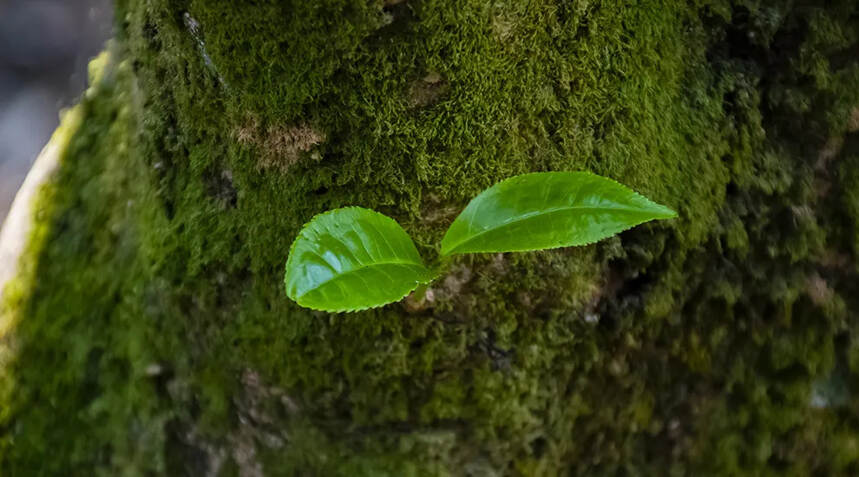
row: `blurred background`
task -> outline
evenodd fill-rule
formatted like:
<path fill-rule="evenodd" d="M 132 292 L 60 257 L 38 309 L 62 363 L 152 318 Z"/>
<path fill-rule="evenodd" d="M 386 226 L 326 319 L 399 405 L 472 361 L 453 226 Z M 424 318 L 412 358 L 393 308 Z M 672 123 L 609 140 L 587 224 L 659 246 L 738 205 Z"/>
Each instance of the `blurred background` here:
<path fill-rule="evenodd" d="M 58 124 L 60 110 L 74 104 L 86 86 L 86 67 L 89 60 L 101 50 L 112 31 L 112 0 L 0 0 L 0 224 L 4 220 L 17 190 L 38 154 Z"/>

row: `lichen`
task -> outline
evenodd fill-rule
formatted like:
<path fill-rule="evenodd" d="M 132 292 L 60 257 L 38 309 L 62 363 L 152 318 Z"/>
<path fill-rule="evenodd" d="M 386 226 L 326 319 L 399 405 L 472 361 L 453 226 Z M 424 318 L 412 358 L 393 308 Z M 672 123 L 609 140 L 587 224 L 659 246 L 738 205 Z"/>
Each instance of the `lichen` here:
<path fill-rule="evenodd" d="M 33 277 L 7 305 L 18 317 L 3 338 L 17 343 L 4 362 L 0 390 L 0 472 L 4 475 L 207 475 L 619 475 L 851 475 L 859 472 L 855 340 L 859 238 L 859 143 L 854 118 L 859 99 L 859 66 L 853 57 L 859 37 L 855 1 L 794 5 L 746 0 L 611 5 L 603 2 L 286 1 L 245 4 L 191 0 L 119 1 L 116 68 L 82 102 L 84 125 L 75 135 L 37 226 L 44 239 L 27 254 Z M 402 304 L 354 314 L 330 315 L 303 310 L 287 300 L 280 284 L 289 246 L 303 223 L 324 210 L 349 204 L 370 207 L 394 217 L 409 231 L 428 261 L 454 213 L 479 191 L 510 175 L 530 171 L 587 169 L 622 182 L 681 213 L 674 222 L 647 225 L 595 246 L 533 253 L 458 258 L 449 277 L 435 284 L 432 306 L 409 310 Z M 832 382 L 847 382 L 843 400 L 815 400 Z M 313 130 L 320 140 L 295 141 L 292 128 Z"/>

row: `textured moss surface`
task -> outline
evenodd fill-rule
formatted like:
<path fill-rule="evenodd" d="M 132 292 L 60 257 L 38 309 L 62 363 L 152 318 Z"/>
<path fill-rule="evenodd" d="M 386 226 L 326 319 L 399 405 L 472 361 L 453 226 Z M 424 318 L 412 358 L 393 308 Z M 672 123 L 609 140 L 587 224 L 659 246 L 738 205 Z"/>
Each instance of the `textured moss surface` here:
<path fill-rule="evenodd" d="M 859 472 L 859 344 L 857 340 L 859 230 L 859 11 L 854 1 L 807 3 L 739 1 L 666 2 L 474 1 L 285 1 L 119 0 L 117 46 L 101 78 L 79 105 L 85 120 L 65 154 L 61 173 L 43 193 L 37 232 L 23 272 L 4 302 L 0 394 L 0 471 L 5 475 L 590 475 L 854 475 Z M 415 237 L 425 258 L 432 259 L 443 230 L 470 197 L 500 179 L 526 171 L 584 169 L 611 177 L 681 212 L 674 222 L 647 225 L 595 246 L 546 252 L 462 258 L 433 291 L 434 302 L 418 312 L 399 304 L 357 314 L 329 315 L 300 309 L 287 299 L 281 285 L 287 249 L 304 221 L 329 208 L 358 204 L 392 215 Z"/>

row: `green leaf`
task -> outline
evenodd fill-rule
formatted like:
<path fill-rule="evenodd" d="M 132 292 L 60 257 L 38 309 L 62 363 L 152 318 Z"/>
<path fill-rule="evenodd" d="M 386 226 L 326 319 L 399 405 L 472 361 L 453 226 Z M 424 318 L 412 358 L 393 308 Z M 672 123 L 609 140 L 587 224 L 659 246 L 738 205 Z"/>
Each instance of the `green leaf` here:
<path fill-rule="evenodd" d="M 504 180 L 484 191 L 471 201 L 449 228 L 442 241 L 442 255 L 462 253 L 527 251 L 588 244 L 613 235 L 647 221 L 676 217 L 676 211 L 655 203 L 613 180 L 585 172 L 546 172 L 521 175 Z"/>
<path fill-rule="evenodd" d="M 420 284 L 429 282 L 433 277 L 432 272 L 425 267 L 414 244 L 408 235 L 393 219 L 371 210 L 358 207 L 348 207 L 334 210 L 318 215 L 305 225 L 292 245 L 286 266 L 285 283 L 287 295 L 301 306 L 331 312 L 354 311 L 375 307 L 400 300 Z"/>

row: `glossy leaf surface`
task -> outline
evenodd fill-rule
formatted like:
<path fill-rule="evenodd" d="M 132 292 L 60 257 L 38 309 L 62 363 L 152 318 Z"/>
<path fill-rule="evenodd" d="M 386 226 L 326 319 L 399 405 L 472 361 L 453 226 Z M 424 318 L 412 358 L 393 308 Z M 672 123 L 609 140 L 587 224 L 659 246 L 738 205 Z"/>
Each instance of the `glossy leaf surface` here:
<path fill-rule="evenodd" d="M 628 188 L 610 179 L 586 172 L 547 172 L 521 175 L 502 181 L 479 194 L 454 221 L 442 240 L 442 255 L 462 253 L 528 251 L 589 244 L 650 220 L 677 217 L 673 210 L 653 202 Z"/>
<path fill-rule="evenodd" d="M 348 207 L 334 210 L 318 215 L 305 225 L 292 245 L 286 267 L 285 284 L 287 295 L 303 307 L 334 312 L 362 310 L 398 301 L 421 284 L 432 280 L 432 273 L 424 265 L 414 244 L 408 235 L 393 219 L 372 210 L 356 207 Z"/>

